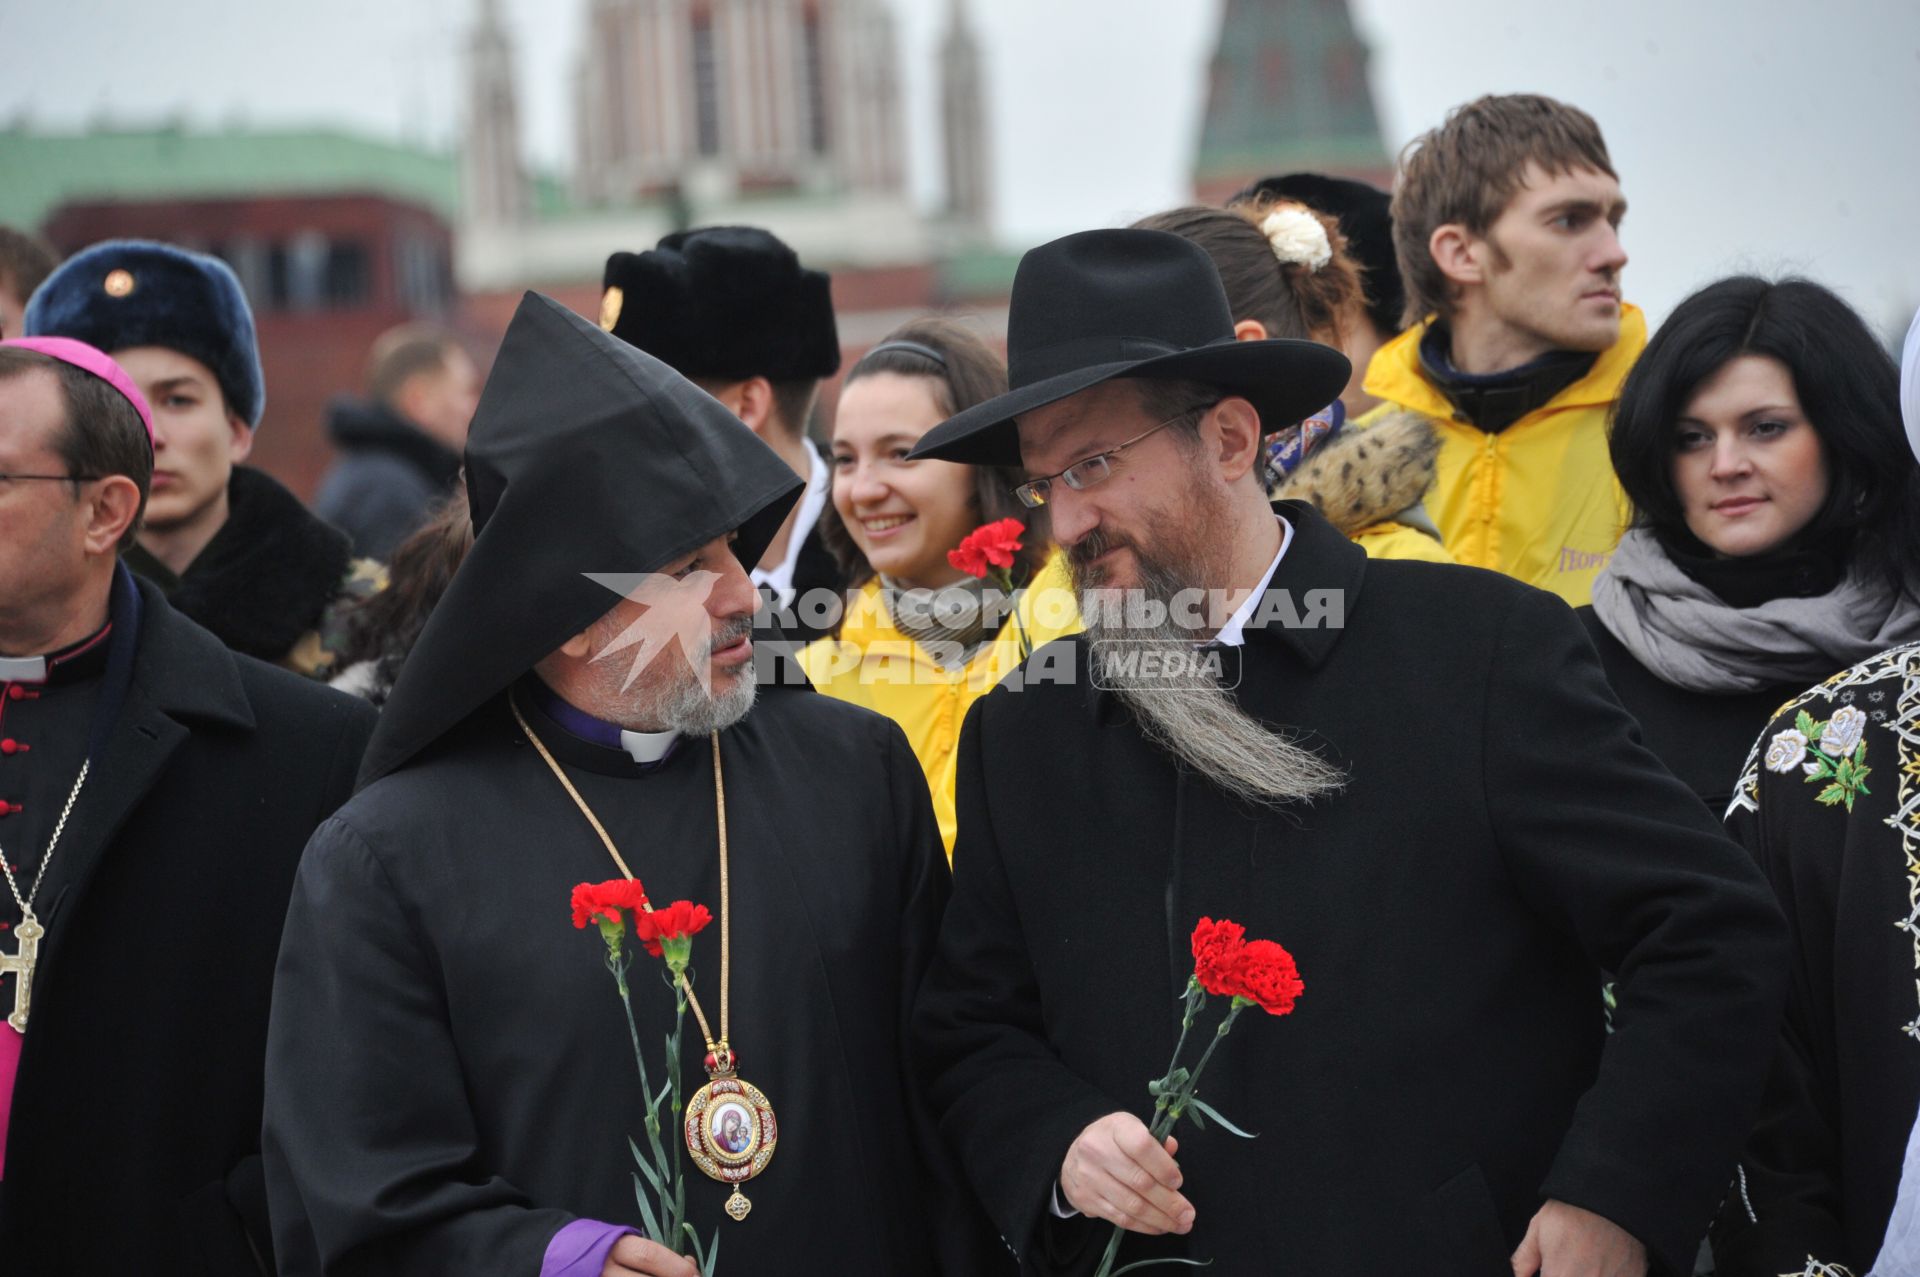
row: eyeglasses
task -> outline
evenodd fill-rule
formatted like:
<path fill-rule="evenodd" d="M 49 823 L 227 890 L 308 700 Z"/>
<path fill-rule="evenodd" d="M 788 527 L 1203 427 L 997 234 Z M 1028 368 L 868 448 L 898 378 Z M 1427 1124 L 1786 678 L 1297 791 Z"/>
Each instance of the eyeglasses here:
<path fill-rule="evenodd" d="M 18 481 L 55 481 L 78 482 L 89 481 L 103 477 L 99 475 L 77 474 L 62 474 L 58 475 L 11 473 L 0 472 L 0 484 Z"/>
<path fill-rule="evenodd" d="M 1104 481 L 1111 476 L 1113 459 L 1126 449 L 1165 428 L 1207 410 L 1212 404 L 1195 405 L 1108 450 L 1077 462 L 1057 474 L 1032 480 L 1013 489 L 1014 493 L 1026 508 L 1039 508 L 1047 505 L 1053 481 L 1060 480 L 1073 490 L 1083 491 Z"/>

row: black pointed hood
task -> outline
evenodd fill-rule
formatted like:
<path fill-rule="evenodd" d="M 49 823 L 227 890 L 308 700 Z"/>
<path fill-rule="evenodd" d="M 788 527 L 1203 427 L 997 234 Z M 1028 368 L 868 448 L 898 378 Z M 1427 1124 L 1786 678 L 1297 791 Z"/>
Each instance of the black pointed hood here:
<path fill-rule="evenodd" d="M 401 767 L 615 605 L 618 597 L 586 574 L 648 573 L 736 529 L 735 553 L 749 568 L 757 561 L 805 484 L 787 465 L 722 405 L 662 363 L 541 295 L 525 294 L 501 345 L 471 425 L 464 463 L 476 540 L 398 675 L 362 765 L 362 785 Z"/>

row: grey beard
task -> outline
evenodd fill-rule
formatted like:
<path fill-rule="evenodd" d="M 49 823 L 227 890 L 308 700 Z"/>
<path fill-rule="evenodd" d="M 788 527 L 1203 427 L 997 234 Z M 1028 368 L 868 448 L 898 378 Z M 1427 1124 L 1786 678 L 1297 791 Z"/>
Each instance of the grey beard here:
<path fill-rule="evenodd" d="M 1095 622 L 1086 632 L 1096 682 L 1131 712 L 1150 742 L 1233 797 L 1254 805 L 1276 807 L 1330 797 L 1347 783 L 1343 770 L 1246 713 L 1200 663 L 1185 659 L 1193 654 L 1198 636 L 1176 622 L 1170 609 L 1155 625 Z M 1167 604 L 1180 589 L 1165 570 L 1142 559 L 1143 595 Z M 1075 575 L 1083 615 L 1095 617 L 1087 586 Z M 1141 654 L 1142 660 L 1123 662 L 1115 659 L 1123 651 Z M 1143 659 L 1149 651 L 1161 660 Z"/>
<path fill-rule="evenodd" d="M 663 711 L 662 718 L 669 729 L 691 736 L 703 735 L 732 726 L 750 711 L 757 696 L 757 674 L 754 663 L 750 661 L 742 666 L 729 690 L 715 694 L 702 687 L 697 680 L 689 679 L 681 686 L 680 693 Z"/>
<path fill-rule="evenodd" d="M 693 737 L 724 729 L 741 720 L 751 709 L 757 696 L 757 670 L 754 660 L 742 665 L 729 689 L 715 694 L 694 671 L 707 669 L 714 648 L 728 645 L 751 631 L 751 619 L 727 626 L 694 654 L 678 677 L 663 686 L 621 686 L 626 673 L 620 660 L 597 661 L 589 667 L 601 675 L 596 698 L 601 707 L 595 714 L 625 724 L 648 724 L 650 731 L 674 731 Z M 595 634 L 596 641 L 611 641 L 615 631 L 605 635 Z"/>

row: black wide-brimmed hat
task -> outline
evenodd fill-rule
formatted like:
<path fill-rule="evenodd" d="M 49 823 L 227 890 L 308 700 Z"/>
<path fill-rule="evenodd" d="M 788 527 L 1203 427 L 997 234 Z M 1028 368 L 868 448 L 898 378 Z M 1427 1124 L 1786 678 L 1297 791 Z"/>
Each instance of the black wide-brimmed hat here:
<path fill-rule="evenodd" d="M 464 472 L 476 538 L 399 673 L 363 759 L 362 785 L 406 764 L 616 605 L 621 597 L 593 576 L 652 573 L 722 535 L 738 532 L 732 548 L 745 567 L 757 562 L 804 486 L 798 475 L 724 406 L 655 358 L 606 333 L 547 297 L 527 292 L 507 330 L 470 427 Z"/>
<path fill-rule="evenodd" d="M 1268 433 L 1293 424 L 1333 402 L 1347 385 L 1351 366 L 1343 354 L 1329 347 L 1302 340 L 1238 341 L 1223 286 L 1206 251 L 1180 236 L 1160 231 L 1119 229 L 1076 233 L 1031 250 L 1021 260 L 1012 289 L 1008 337 L 1009 392 L 968 409 L 930 430 L 909 454 L 909 459 L 931 458 L 979 464 L 1020 465 L 1015 418 L 1111 379 L 1191 380 L 1251 401 Z"/>

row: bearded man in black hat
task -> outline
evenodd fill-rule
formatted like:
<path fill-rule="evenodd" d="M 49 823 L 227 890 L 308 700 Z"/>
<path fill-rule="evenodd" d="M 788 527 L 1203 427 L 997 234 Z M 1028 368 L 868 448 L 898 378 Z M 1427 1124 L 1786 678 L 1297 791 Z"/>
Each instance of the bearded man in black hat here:
<path fill-rule="evenodd" d="M 646 253 L 617 252 L 608 259 L 603 278 L 602 327 L 665 363 L 717 398 L 783 459 L 805 484 L 801 497 L 777 529 L 750 574 L 768 604 L 762 634 L 803 644 L 827 634 L 839 616 L 847 574 L 818 535 L 818 522 L 830 496 L 831 474 L 826 459 L 806 433 L 821 381 L 838 371 L 841 356 L 828 275 L 804 268 L 792 248 L 764 229 L 728 226 L 673 232 Z"/>
<path fill-rule="evenodd" d="M 265 1149 L 281 1272 L 692 1277 L 688 1260 L 637 1235 L 630 1139 L 647 1139 L 629 1032 L 597 933 L 568 919 L 570 888 L 634 873 L 657 903 L 681 898 L 709 906 L 714 922 L 692 941 L 702 1032 L 687 1023 L 682 1073 L 749 1080 L 766 1103 L 751 1125 L 754 1178 L 737 1186 L 705 1179 L 687 1161 L 687 1214 L 701 1239 L 719 1234 L 719 1274 L 915 1274 L 992 1271 L 994 1244 L 965 1191 L 929 1161 L 938 1144 L 903 1062 L 904 1022 L 945 901 L 947 873 L 927 791 L 907 742 L 892 722 L 794 686 L 756 693 L 749 633 L 759 597 L 747 577 L 802 486 L 788 467 L 711 398 L 654 359 L 531 293 L 510 325 L 471 429 L 465 470 L 476 540 L 396 681 L 362 770 L 363 789 L 310 842 L 288 918 L 269 1044 Z M 655 1071 L 675 1000 L 641 955 L 630 982 L 639 1037 Z"/>
<path fill-rule="evenodd" d="M 1030 1274 L 1089 1270 L 1116 1222 L 1131 1231 L 1118 1256 L 1211 1259 L 1226 1273 L 1515 1274 L 1581 1277 L 1689 1269 L 1757 1103 L 1782 990 L 1783 922 L 1759 874 L 1698 801 L 1641 746 L 1571 612 L 1554 597 L 1487 571 L 1369 559 L 1305 503 L 1266 503 L 1258 471 L 1261 439 L 1335 397 L 1349 372 L 1341 354 L 1307 342 L 1236 342 L 1223 290 L 1200 248 L 1159 231 L 1094 231 L 1031 251 L 1016 274 L 1009 321 L 1011 392 L 937 426 L 910 456 L 1024 465 L 1023 499 L 1045 504 L 1074 573 L 1088 632 L 1039 649 L 1023 674 L 975 704 L 961 738 L 954 898 L 915 1010 L 914 1037 L 941 1122 L 995 1222 Z M 1179 1033 L 1194 924 L 1226 917 L 1292 951 L 1306 986 L 1293 1015 L 1232 1033 L 1205 1071 L 1203 1097 L 1261 1139 L 1190 1126 L 1161 1146 L 1140 1119 Z M 1616 1033 L 1605 1034 L 1601 972 L 1618 973 Z"/>

